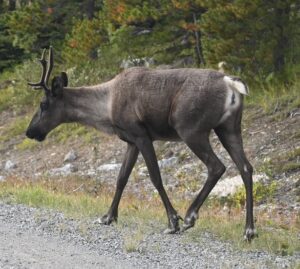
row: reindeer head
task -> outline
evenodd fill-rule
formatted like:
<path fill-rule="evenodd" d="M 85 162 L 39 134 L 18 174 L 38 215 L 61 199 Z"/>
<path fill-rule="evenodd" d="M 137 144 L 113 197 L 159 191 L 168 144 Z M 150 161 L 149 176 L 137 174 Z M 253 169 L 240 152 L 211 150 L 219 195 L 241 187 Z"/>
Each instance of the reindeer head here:
<path fill-rule="evenodd" d="M 51 88 L 48 87 L 48 82 L 53 66 L 53 54 L 52 47 L 50 47 L 48 61 L 45 59 L 45 55 L 46 49 L 43 50 L 42 56 L 39 60 L 42 65 L 42 73 L 41 77 L 40 82 L 36 83 L 27 83 L 35 89 L 43 89 L 45 94 L 41 102 L 38 110 L 33 117 L 27 129 L 26 134 L 27 138 L 35 139 L 39 141 L 43 141 L 48 133 L 56 127 L 61 123 L 62 123 L 64 107 L 63 96 L 63 88 L 67 86 L 68 80 L 66 73 L 62 72 L 60 76 L 57 76 L 52 79 Z"/>

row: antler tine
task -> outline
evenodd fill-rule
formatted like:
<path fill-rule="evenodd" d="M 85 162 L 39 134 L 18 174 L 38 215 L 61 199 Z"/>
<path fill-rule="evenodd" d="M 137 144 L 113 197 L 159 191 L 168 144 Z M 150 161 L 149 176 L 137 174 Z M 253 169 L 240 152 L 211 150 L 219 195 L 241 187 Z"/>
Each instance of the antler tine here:
<path fill-rule="evenodd" d="M 49 54 L 48 61 L 49 65 L 47 71 L 45 79 L 45 84 L 48 85 L 48 81 L 52 70 L 53 68 L 53 62 L 54 64 L 53 55 L 53 50 L 51 45 L 49 48 Z"/>
<path fill-rule="evenodd" d="M 45 59 L 45 55 L 46 49 L 44 49 L 42 53 L 42 56 L 39 60 L 42 65 L 42 74 L 40 80 L 40 82 L 36 83 L 27 82 L 29 83 L 27 84 L 31 86 L 35 89 L 43 89 L 47 92 L 49 92 L 50 91 L 45 82 L 45 78 L 48 72 L 46 72 L 47 66 L 47 60 Z"/>

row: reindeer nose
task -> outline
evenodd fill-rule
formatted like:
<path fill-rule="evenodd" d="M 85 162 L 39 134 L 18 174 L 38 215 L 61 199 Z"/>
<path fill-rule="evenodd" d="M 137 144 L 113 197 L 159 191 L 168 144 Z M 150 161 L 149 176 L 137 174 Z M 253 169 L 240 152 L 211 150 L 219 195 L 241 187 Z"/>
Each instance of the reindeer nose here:
<path fill-rule="evenodd" d="M 27 129 L 26 134 L 27 137 L 31 139 L 35 138 L 34 137 L 32 133 L 32 131 L 31 133 L 29 129 Z"/>
<path fill-rule="evenodd" d="M 26 132 L 26 136 L 31 139 L 34 139 L 40 142 L 44 140 L 45 139 L 47 134 L 41 133 L 41 132 L 34 129 L 28 129 Z"/>

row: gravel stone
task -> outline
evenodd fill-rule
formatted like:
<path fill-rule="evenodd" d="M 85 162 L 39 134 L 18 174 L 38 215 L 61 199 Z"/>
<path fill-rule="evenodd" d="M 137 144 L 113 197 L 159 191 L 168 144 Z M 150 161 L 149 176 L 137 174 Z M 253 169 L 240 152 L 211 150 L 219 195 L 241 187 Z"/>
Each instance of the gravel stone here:
<path fill-rule="evenodd" d="M 178 158 L 174 156 L 172 157 L 171 157 L 167 159 L 163 159 L 158 161 L 158 164 L 161 169 L 162 169 L 175 166 L 178 162 Z"/>
<path fill-rule="evenodd" d="M 7 160 L 5 164 L 4 169 L 8 171 L 13 169 L 17 168 L 16 162 L 15 164 L 13 161 L 9 160 Z"/>
<path fill-rule="evenodd" d="M 58 168 L 54 168 L 49 171 L 50 175 L 63 175 L 65 176 L 70 174 L 78 170 L 77 169 L 74 164 L 69 163 L 67 164 L 62 167 Z"/>
<path fill-rule="evenodd" d="M 64 162 L 72 162 L 76 160 L 77 159 L 77 155 L 75 151 L 73 149 L 71 150 L 66 154 L 64 158 Z"/>
<path fill-rule="evenodd" d="M 100 171 L 105 172 L 114 171 L 118 170 L 117 171 L 121 168 L 121 164 L 119 163 L 116 163 L 112 164 L 104 164 L 98 167 L 97 170 Z"/>

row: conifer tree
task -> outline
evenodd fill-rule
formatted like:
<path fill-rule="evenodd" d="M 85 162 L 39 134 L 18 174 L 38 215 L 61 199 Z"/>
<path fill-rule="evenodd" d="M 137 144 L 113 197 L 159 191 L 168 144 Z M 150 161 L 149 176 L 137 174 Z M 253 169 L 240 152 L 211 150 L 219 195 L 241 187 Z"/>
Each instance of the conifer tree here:
<path fill-rule="evenodd" d="M 299 25 L 299 8 L 297 12 L 296 0 L 274 0 L 270 1 L 258 0 L 244 0 L 234 1 L 224 0 L 220 1 L 212 0 L 207 0 L 205 4 L 208 10 L 202 17 L 201 24 L 204 35 L 203 39 L 205 55 L 211 65 L 225 60 L 236 72 L 242 72 L 251 76 L 255 75 L 266 78 L 270 74 L 283 72 L 291 50 L 291 46 L 296 36 L 294 28 L 294 25 Z"/>
<path fill-rule="evenodd" d="M 203 64 L 204 62 L 199 24 L 200 15 L 206 10 L 202 8 L 201 1 L 177 0 L 169 1 L 153 0 L 147 1 L 137 0 L 133 1 L 119 0 L 109 0 L 105 2 L 104 10 L 106 19 L 111 27 L 111 41 L 116 44 L 123 56 L 142 57 L 152 57 L 158 64 L 179 62 L 179 65 L 184 65 L 184 61 L 179 60 L 184 59 L 193 58 L 192 63 Z"/>
<path fill-rule="evenodd" d="M 0 1 L 0 71 L 1 73 L 4 69 L 9 68 L 22 61 L 23 57 L 23 50 L 17 47 L 13 47 L 12 40 L 9 35 L 8 32 L 7 23 L 6 25 L 7 20 L 7 16 L 13 7 L 12 4 L 9 6 L 5 6 L 4 1 Z"/>

